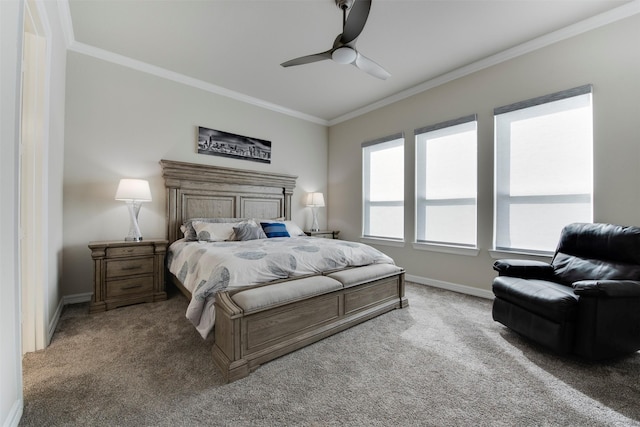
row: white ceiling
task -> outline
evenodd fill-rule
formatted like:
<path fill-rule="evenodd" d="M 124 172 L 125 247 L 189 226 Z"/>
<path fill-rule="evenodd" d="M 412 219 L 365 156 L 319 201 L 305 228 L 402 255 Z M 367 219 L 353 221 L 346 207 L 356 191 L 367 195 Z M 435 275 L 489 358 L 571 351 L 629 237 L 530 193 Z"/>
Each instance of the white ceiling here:
<path fill-rule="evenodd" d="M 593 0 L 373 0 L 369 19 L 357 42 L 358 50 L 387 69 L 392 75 L 385 82 L 370 76 L 352 66 L 326 61 L 283 69 L 279 64 L 292 58 L 328 50 L 342 29 L 342 13 L 331 0 L 67 0 L 71 24 L 70 49 L 119 61 L 126 64 L 190 83 L 325 124 L 333 124 L 364 111 L 454 77 L 468 70 L 485 66 L 640 11 L 639 1 Z"/>

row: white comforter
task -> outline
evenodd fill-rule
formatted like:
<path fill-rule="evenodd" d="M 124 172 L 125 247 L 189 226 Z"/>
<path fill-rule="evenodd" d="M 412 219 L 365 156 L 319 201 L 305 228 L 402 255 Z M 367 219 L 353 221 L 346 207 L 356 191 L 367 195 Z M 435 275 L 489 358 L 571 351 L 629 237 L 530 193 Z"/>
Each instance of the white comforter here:
<path fill-rule="evenodd" d="M 200 334 L 205 338 L 213 328 L 215 319 L 213 300 L 216 292 L 229 288 L 243 287 L 275 280 L 320 273 L 340 268 L 385 263 L 394 264 L 392 259 L 374 248 L 360 243 L 310 237 L 286 237 L 234 242 L 190 242 L 180 239 L 170 246 L 168 256 L 168 268 L 192 294 L 192 299 L 188 307 L 186 317 L 193 323 Z"/>

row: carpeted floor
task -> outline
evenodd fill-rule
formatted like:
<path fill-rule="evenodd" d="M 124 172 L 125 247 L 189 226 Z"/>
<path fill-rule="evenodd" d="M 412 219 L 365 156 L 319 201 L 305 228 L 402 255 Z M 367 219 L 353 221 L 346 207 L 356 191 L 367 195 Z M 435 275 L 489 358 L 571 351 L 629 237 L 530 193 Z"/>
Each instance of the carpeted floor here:
<path fill-rule="evenodd" d="M 410 307 L 396 310 L 266 364 L 246 378 L 226 385 L 211 361 L 211 340 L 204 341 L 184 317 L 187 301 L 181 294 L 173 293 L 166 302 L 136 305 L 89 316 L 87 304 L 66 306 L 51 344 L 46 350 L 28 354 L 24 358 L 24 412 L 20 426 L 378 426 L 640 426 L 640 353 L 605 364 L 592 364 L 573 359 L 557 357 L 525 341 L 491 319 L 491 301 L 410 283 L 406 284 Z"/>

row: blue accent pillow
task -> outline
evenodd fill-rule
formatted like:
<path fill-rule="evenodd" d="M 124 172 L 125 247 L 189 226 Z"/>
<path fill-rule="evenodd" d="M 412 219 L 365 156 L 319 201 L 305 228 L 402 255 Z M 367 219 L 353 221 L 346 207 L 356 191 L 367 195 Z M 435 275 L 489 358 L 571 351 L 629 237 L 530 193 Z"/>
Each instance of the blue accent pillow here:
<path fill-rule="evenodd" d="M 281 237 L 290 237 L 288 232 L 284 223 L 272 222 L 260 222 L 261 226 L 265 233 L 268 238 Z"/>

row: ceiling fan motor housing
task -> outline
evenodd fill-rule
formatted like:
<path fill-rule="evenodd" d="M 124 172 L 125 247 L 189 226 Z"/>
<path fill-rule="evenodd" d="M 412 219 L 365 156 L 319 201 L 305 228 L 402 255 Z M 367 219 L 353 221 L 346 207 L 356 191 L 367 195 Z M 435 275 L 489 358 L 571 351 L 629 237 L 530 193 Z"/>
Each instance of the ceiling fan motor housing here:
<path fill-rule="evenodd" d="M 356 51 L 349 47 L 344 46 L 336 49 L 332 52 L 332 59 L 336 62 L 340 64 L 349 64 L 356 60 L 357 55 Z"/>
<path fill-rule="evenodd" d="M 353 4 L 354 0 L 335 0 L 335 2 L 338 8 L 339 8 L 342 10 L 349 10 Z"/>

